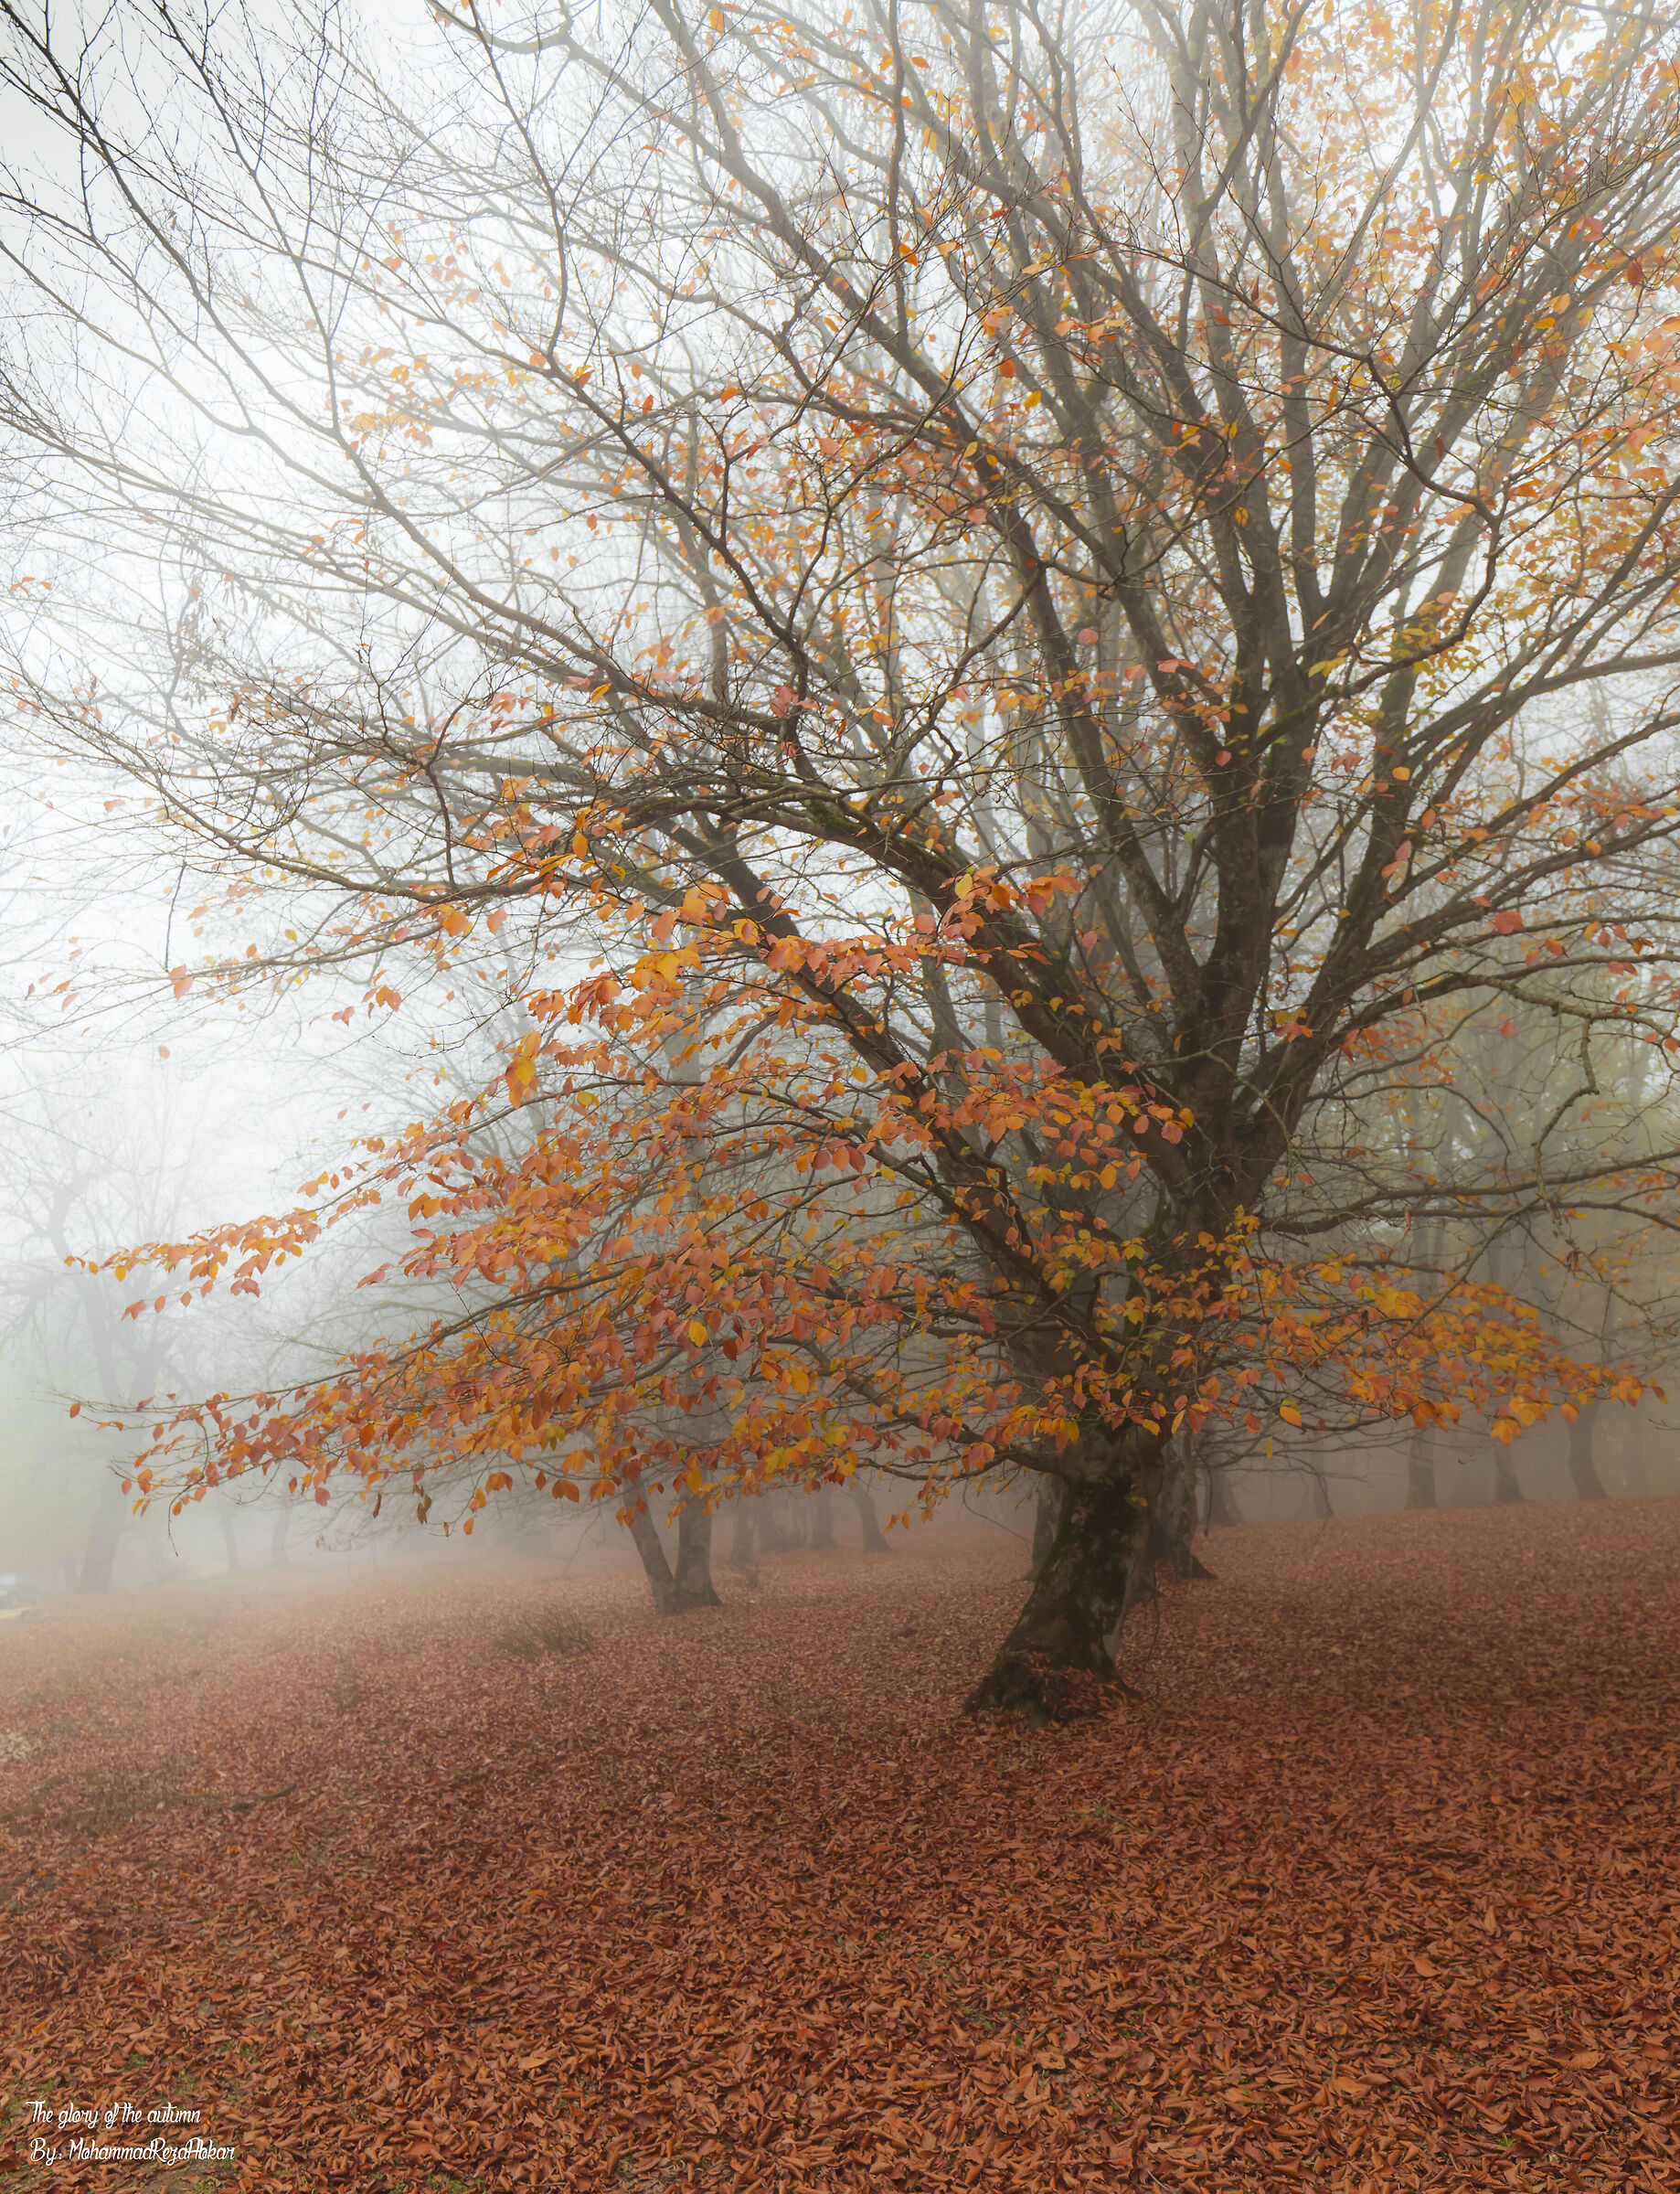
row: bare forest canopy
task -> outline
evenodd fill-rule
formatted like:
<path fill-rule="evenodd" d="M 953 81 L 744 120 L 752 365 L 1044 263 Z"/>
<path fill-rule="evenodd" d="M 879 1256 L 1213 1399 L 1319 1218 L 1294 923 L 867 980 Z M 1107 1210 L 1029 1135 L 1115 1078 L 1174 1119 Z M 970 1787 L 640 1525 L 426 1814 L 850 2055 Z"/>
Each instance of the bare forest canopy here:
<path fill-rule="evenodd" d="M 12 305 L 5 444 L 53 585 L 19 574 L 13 681 L 35 740 L 132 795 L 128 821 L 184 864 L 198 932 L 166 977 L 181 999 L 313 984 L 357 1025 L 458 989 L 477 1017 L 456 1085 L 404 1133 L 347 1143 L 295 1209 L 133 1250 L 162 1291 L 241 1290 L 375 1209 L 404 1214 L 379 1283 L 407 1283 L 413 1308 L 320 1377 L 160 1414 L 137 1494 L 177 1504 L 259 1472 L 325 1506 L 349 1495 L 460 1518 L 521 1487 L 705 1518 L 714 1497 L 882 1474 L 912 1502 L 1005 1475 L 1051 1487 L 1057 1529 L 980 1704 L 1069 1704 L 1102 1684 L 1156 1524 L 1202 1457 L 1484 1422 L 1502 1442 L 1559 1410 L 1586 1450 L 1600 1403 L 1638 1399 L 1664 1348 L 1675 1183 L 1677 711 L 1680 44 L 1671 9 L 1169 4 L 1009 6 L 443 7 L 394 55 L 334 17 L 249 42 L 230 21 L 119 12 L 85 37 L 6 0 L 3 83 L 41 156 L 8 176 L 0 222 Z"/>

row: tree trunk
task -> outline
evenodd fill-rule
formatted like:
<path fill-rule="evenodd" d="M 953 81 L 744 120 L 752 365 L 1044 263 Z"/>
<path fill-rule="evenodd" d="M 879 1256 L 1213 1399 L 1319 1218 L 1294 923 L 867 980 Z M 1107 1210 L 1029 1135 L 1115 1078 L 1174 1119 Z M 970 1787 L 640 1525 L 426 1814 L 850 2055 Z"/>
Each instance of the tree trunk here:
<path fill-rule="evenodd" d="M 286 1551 L 286 1537 L 290 1518 L 288 1510 L 282 1506 L 277 1509 L 270 1539 L 269 1559 L 271 1568 L 285 1568 L 291 1566 Z"/>
<path fill-rule="evenodd" d="M 1405 1506 L 1408 1510 L 1433 1508 L 1438 1505 L 1435 1465 L 1430 1451 L 1427 1434 L 1421 1428 L 1416 1428 L 1410 1436 L 1408 1447 L 1408 1491 Z"/>
<path fill-rule="evenodd" d="M 810 1497 L 812 1526 L 810 1546 L 814 1550 L 835 1550 L 836 1544 L 835 1532 L 832 1495 L 827 1486 L 819 1487 Z"/>
<path fill-rule="evenodd" d="M 1066 1486 L 1055 1538 L 1020 1616 L 990 1669 L 967 1703 L 969 1710 L 1025 1710 L 1037 1722 L 1098 1713 L 1118 1688 L 1113 1647 L 1147 1560 L 1152 1492 L 1159 1486 L 1160 1443 L 1143 1471 L 1114 1470 L 1101 1478 L 1076 1480 Z"/>
<path fill-rule="evenodd" d="M 1029 1576 L 1035 1580 L 1042 1571 L 1055 1539 L 1061 1507 L 1064 1488 L 1062 1481 L 1047 1475 L 1041 1478 L 1037 1503 L 1030 1558 Z"/>
<path fill-rule="evenodd" d="M 238 1571 L 240 1567 L 237 1533 L 236 1519 L 230 1509 L 224 1504 L 219 1520 L 229 1572 Z"/>
<path fill-rule="evenodd" d="M 130 1518 L 130 1500 L 122 1488 L 121 1480 L 112 1474 L 104 1480 L 90 1532 L 77 1588 L 82 1593 L 103 1593 L 110 1590 L 115 1555 L 122 1533 Z"/>
<path fill-rule="evenodd" d="M 1609 1496 L 1597 1469 L 1593 1453 L 1595 1422 L 1599 1413 L 1598 1404 L 1582 1410 L 1568 1428 L 1568 1465 L 1577 1498 L 1600 1500 Z"/>
<path fill-rule="evenodd" d="M 1315 1520 L 1329 1520 L 1334 1514 L 1326 1481 L 1322 1473 L 1313 1470 L 1309 1475 L 1306 1507 L 1306 1516 Z"/>
<path fill-rule="evenodd" d="M 1229 1470 L 1218 1464 L 1207 1467 L 1207 1528 L 1239 1528 L 1243 1520 L 1231 1482 Z"/>
<path fill-rule="evenodd" d="M 1165 1562 L 1180 1579 L 1212 1579 L 1214 1574 L 1196 1558 L 1193 1544 L 1197 1518 L 1196 1474 L 1194 1436 L 1186 1432 L 1174 1436 L 1168 1443 L 1168 1464 L 1152 1518 L 1149 1549 L 1152 1562 Z"/>
<path fill-rule="evenodd" d="M 888 1552 L 888 1543 L 880 1526 L 870 1490 L 853 1478 L 848 1488 L 849 1496 L 858 1514 L 862 1529 L 863 1550 L 866 1553 Z"/>
<path fill-rule="evenodd" d="M 787 1550 L 789 1542 L 778 1494 L 768 1492 L 761 1496 L 757 1525 L 758 1542 L 761 1550 L 767 1553 L 779 1553 Z"/>
<path fill-rule="evenodd" d="M 675 1578 L 675 1612 L 683 1613 L 698 1607 L 722 1605 L 710 1575 L 710 1554 L 714 1518 L 709 1503 L 697 1496 L 686 1500 L 679 1513 L 677 1527 L 678 1556 Z"/>
<path fill-rule="evenodd" d="M 734 1518 L 729 1557 L 731 1566 L 743 1569 L 750 1566 L 753 1560 L 755 1539 L 755 1518 L 747 1496 L 737 1495 L 734 1506 Z"/>
<path fill-rule="evenodd" d="M 1494 1444 L 1493 1461 L 1495 1488 L 1494 1498 L 1497 1505 L 1521 1504 L 1524 1499 L 1515 1464 L 1515 1458 L 1509 1443 L 1496 1441 Z"/>
<path fill-rule="evenodd" d="M 649 1584 L 656 1615 L 666 1616 L 677 1613 L 676 1582 L 653 1518 L 644 1503 L 638 1501 L 632 1512 L 628 1525 Z"/>

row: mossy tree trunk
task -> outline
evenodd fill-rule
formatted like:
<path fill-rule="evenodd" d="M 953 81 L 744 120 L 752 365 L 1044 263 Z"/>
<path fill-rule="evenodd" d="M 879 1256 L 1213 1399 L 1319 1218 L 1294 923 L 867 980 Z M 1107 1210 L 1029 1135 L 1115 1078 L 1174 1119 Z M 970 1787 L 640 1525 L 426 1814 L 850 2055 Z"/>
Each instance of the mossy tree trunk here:
<path fill-rule="evenodd" d="M 1029 1575 L 1036 1579 L 1042 1570 L 1054 1544 L 1062 1505 L 1063 1481 L 1047 1475 L 1041 1479 L 1037 1502 L 1029 1569 Z"/>
<path fill-rule="evenodd" d="M 1114 1653 L 1121 1627 L 1147 1567 L 1152 1513 L 1162 1478 L 1164 1441 L 1139 1432 L 1092 1463 L 1106 1462 L 1109 1467 L 1066 1482 L 1054 1539 L 1034 1581 L 1025 1607 L 987 1674 L 968 1700 L 969 1710 L 1019 1710 L 1043 1721 L 1098 1712 L 1120 1688 Z"/>

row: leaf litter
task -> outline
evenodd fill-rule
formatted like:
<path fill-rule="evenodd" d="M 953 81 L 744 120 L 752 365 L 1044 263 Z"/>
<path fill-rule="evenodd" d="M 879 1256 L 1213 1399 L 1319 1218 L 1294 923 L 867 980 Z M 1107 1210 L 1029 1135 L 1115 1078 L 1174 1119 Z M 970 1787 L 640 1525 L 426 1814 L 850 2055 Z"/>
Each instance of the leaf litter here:
<path fill-rule="evenodd" d="M 812 1552 L 771 1558 L 735 1604 L 659 1624 L 627 1579 L 588 1581 L 564 1595 L 588 1654 L 510 1655 L 507 1629 L 555 1620 L 552 1575 L 389 1568 L 285 1594 L 250 1575 L 164 1602 L 56 1603 L 0 1648 L 0 1718 L 28 1744 L 0 1762 L 0 2003 L 7 2163 L 18 2189 L 149 2185 L 133 2167 L 27 2163 L 27 2102 L 190 2101 L 235 2163 L 154 2184 L 296 2189 L 1672 2189 L 1680 2176 L 1675 2069 L 1680 1502 L 1392 1515 L 1216 1534 L 1213 1582 L 1166 1586 L 1132 1634 L 1132 1674 L 1146 1696 L 1102 1722 L 1047 1731 L 961 1717 L 960 1702 L 1020 1598 L 1019 1546 L 933 1528 L 876 1559 Z"/>

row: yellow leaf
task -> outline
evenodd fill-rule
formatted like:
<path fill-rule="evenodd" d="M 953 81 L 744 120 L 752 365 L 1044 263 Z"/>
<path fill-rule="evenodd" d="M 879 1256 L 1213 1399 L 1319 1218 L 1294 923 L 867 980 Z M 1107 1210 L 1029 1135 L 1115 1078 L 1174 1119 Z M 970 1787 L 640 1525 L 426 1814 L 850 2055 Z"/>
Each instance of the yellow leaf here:
<path fill-rule="evenodd" d="M 1284 1422 L 1298 1428 L 1302 1426 L 1303 1421 L 1299 1411 L 1293 1404 L 1286 1402 L 1280 1406 L 1279 1414 Z"/>
<path fill-rule="evenodd" d="M 690 1320 L 687 1328 L 688 1337 L 696 1348 L 704 1346 L 709 1337 L 707 1329 L 704 1324 L 697 1320 Z"/>

